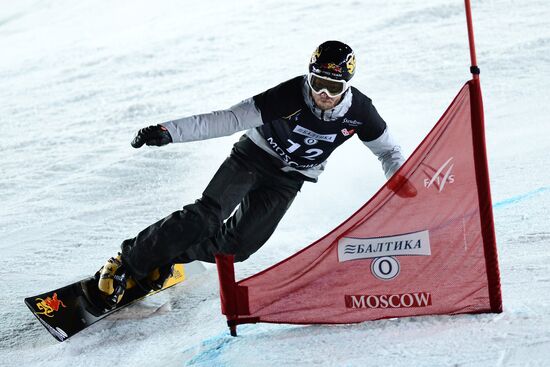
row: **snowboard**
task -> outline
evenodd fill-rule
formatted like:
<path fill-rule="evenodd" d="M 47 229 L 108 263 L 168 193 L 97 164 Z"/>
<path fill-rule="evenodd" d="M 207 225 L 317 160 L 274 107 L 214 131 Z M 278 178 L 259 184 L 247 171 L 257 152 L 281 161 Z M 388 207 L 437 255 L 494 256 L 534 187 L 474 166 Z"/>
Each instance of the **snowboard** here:
<path fill-rule="evenodd" d="M 165 282 L 162 288 L 158 290 L 147 292 L 136 286 L 125 291 L 123 298 L 114 308 L 107 308 L 105 303 L 101 301 L 96 279 L 90 277 L 51 291 L 31 297 L 25 298 L 25 303 L 36 317 L 55 339 L 61 342 L 67 339 L 104 318 L 139 300 L 164 290 L 182 282 L 191 277 L 205 271 L 205 266 L 196 261 L 188 264 L 175 264 L 171 275 Z"/>

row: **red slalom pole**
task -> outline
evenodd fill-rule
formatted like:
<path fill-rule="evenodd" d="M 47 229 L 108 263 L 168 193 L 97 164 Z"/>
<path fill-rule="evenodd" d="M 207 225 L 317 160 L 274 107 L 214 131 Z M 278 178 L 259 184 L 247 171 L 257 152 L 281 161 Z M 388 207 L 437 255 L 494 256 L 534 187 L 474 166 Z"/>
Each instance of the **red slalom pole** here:
<path fill-rule="evenodd" d="M 489 294 L 490 306 L 491 312 L 500 313 L 503 311 L 500 281 L 500 274 L 498 266 L 498 258 L 496 244 L 496 237 L 494 227 L 494 218 L 492 210 L 492 203 L 486 149 L 483 106 L 479 76 L 480 71 L 477 65 L 470 0 L 465 0 L 465 5 L 471 61 L 471 65 L 470 70 L 474 78 L 469 81 L 471 97 L 471 103 L 472 127 L 474 143 L 476 178 L 479 187 L 478 198 L 482 213 L 481 217 L 482 223 L 482 236 L 483 240 L 486 265 L 486 269 L 492 269 L 488 274 Z"/>
<path fill-rule="evenodd" d="M 471 66 L 470 70 L 473 76 L 473 79 L 478 79 L 480 71 L 477 65 L 477 61 L 475 48 L 475 44 L 473 26 L 471 10 L 470 0 L 465 0 L 465 7 L 467 22 L 468 33 L 470 53 L 471 59 Z"/>

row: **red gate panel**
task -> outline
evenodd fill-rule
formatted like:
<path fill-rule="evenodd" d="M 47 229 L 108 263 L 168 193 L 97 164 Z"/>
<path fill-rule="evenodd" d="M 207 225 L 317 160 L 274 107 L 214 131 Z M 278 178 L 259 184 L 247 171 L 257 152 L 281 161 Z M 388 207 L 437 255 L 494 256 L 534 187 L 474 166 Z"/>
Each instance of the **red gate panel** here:
<path fill-rule="evenodd" d="M 485 146 L 482 105 L 479 80 L 474 78 L 464 86 L 436 125 L 392 179 L 352 216 L 328 234 L 296 254 L 249 278 L 235 283 L 231 256 L 219 255 L 217 259 L 220 278 L 223 311 L 232 325 L 251 322 L 298 323 L 350 323 L 386 318 L 435 314 L 501 312 L 502 308 L 497 257 Z M 397 194 L 404 182 L 413 185 L 418 193 L 413 197 L 403 197 Z"/>

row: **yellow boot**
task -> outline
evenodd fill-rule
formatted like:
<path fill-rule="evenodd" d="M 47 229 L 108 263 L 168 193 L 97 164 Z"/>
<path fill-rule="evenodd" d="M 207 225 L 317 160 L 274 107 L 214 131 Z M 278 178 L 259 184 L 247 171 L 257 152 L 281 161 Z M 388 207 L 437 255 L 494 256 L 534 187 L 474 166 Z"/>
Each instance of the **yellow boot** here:
<path fill-rule="evenodd" d="M 98 289 L 104 294 L 107 301 L 113 306 L 120 302 L 124 294 L 125 290 L 133 287 L 135 283 L 131 278 L 126 275 L 121 259 L 120 254 L 117 257 L 109 259 L 103 267 L 98 271 Z"/>

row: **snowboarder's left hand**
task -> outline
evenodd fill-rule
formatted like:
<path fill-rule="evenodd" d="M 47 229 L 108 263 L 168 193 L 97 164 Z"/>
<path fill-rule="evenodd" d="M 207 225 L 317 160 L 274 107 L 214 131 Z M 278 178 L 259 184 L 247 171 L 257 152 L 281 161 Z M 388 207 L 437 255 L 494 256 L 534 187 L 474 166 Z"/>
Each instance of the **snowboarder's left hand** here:
<path fill-rule="evenodd" d="M 163 126 L 159 125 L 152 125 L 145 128 L 140 129 L 136 135 L 131 143 L 132 147 L 139 148 L 145 144 L 149 146 L 153 145 L 156 146 L 162 146 L 170 143 L 173 141 L 171 136 L 167 129 Z"/>
<path fill-rule="evenodd" d="M 400 175 L 395 175 L 391 177 L 387 185 L 390 190 L 391 190 L 400 197 L 405 198 L 411 198 L 417 196 L 417 191 L 413 185 L 404 176 Z"/>

